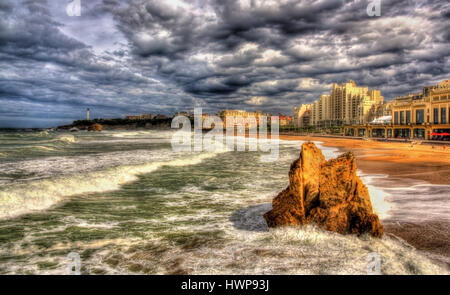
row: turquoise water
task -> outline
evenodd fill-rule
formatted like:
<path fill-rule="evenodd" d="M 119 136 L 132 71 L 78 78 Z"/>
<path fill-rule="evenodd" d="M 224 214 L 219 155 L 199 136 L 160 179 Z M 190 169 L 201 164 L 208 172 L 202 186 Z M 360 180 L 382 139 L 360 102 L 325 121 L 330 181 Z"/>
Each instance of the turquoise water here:
<path fill-rule="evenodd" d="M 275 162 L 261 162 L 261 152 L 237 152 L 221 147 L 213 152 L 173 152 L 170 142 L 173 131 L 108 131 L 100 133 L 70 133 L 44 132 L 0 133 L 0 273 L 35 274 L 65 274 L 68 261 L 67 256 L 72 251 L 81 256 L 81 273 L 88 274 L 220 274 L 282 274 L 289 273 L 302 274 L 365 273 L 368 253 L 377 252 L 383 256 L 382 273 L 444 273 L 444 270 L 403 242 L 386 236 L 380 240 L 368 237 L 342 236 L 312 227 L 269 230 L 261 215 L 271 208 L 271 199 L 288 184 L 287 174 L 291 163 L 298 155 L 301 142 L 280 141 L 279 159 Z M 385 200 L 387 193 L 375 186 L 370 186 L 373 203 L 380 216 L 388 218 L 392 205 Z M 336 150 L 323 148 L 324 154 L 329 158 L 336 154 Z"/>

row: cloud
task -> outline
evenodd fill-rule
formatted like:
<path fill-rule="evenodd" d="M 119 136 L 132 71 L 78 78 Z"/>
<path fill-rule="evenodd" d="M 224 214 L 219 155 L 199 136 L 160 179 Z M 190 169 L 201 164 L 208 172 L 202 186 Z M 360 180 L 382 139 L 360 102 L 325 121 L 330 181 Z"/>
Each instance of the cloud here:
<path fill-rule="evenodd" d="M 267 97 L 253 97 L 245 102 L 249 105 L 254 105 L 258 106 L 263 104 L 268 100 Z"/>
<path fill-rule="evenodd" d="M 111 117 L 140 112 L 169 113 L 199 106 L 211 114 L 222 108 L 250 109 L 264 108 L 264 111 L 290 113 L 293 106 L 313 101 L 321 94 L 328 92 L 332 83 L 355 80 L 357 84 L 381 89 L 385 99 L 392 99 L 397 95 L 419 91 L 422 86 L 434 84 L 448 78 L 450 49 L 450 4 L 445 0 L 419 1 L 382 0 L 382 16 L 371 18 L 365 13 L 368 1 L 310 0 L 295 1 L 223 0 L 194 1 L 116 0 L 82 1 L 82 17 L 70 17 L 65 14 L 65 1 L 5 1 L 0 3 L 0 104 L 9 106 L 0 108 L 0 123 L 16 119 L 18 124 L 29 118 L 36 122 L 43 122 L 43 118 L 64 122 L 79 118 L 88 106 L 96 116 Z"/>

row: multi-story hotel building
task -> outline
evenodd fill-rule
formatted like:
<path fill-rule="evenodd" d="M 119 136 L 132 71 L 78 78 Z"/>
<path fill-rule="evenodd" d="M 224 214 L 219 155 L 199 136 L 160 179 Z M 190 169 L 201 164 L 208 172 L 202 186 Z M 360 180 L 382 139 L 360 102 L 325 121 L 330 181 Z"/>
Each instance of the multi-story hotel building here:
<path fill-rule="evenodd" d="M 372 124 L 345 127 L 344 133 L 347 135 L 393 138 L 429 139 L 443 139 L 445 134 L 450 133 L 450 80 L 446 80 L 434 86 L 428 86 L 423 88 L 422 92 L 398 97 L 390 104 L 392 119 L 390 123 L 378 125 Z"/>
<path fill-rule="evenodd" d="M 293 122 L 294 126 L 298 127 L 302 127 L 309 126 L 310 124 L 311 104 L 303 104 L 299 107 L 294 107 L 293 110 L 293 114 L 294 114 L 293 118 Z"/>
<path fill-rule="evenodd" d="M 301 127 L 304 121 L 303 116 L 305 115 L 309 116 L 309 125 L 321 127 L 332 126 L 341 126 L 345 124 L 363 124 L 369 122 L 375 118 L 378 110 L 384 106 L 384 99 L 379 90 L 371 90 L 367 87 L 358 87 L 354 81 L 350 81 L 339 85 L 335 82 L 329 94 L 320 96 L 320 99 L 309 105 L 303 105 L 299 108 L 294 108 L 294 124 Z"/>

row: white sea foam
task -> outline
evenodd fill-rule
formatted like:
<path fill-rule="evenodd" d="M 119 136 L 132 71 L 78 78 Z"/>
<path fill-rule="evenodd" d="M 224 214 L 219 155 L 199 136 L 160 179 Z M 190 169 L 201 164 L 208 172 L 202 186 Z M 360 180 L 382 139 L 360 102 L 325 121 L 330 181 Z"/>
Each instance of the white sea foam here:
<path fill-rule="evenodd" d="M 62 177 L 31 181 L 24 183 L 5 186 L 0 192 L 0 219 L 10 218 L 30 212 L 38 210 L 44 210 L 64 200 L 69 196 L 87 193 L 91 193 L 116 190 L 122 185 L 136 180 L 138 175 L 152 172 L 163 166 L 179 166 L 194 165 L 199 163 L 218 154 L 218 152 L 195 154 L 188 158 L 184 158 L 160 162 L 155 162 L 133 166 L 121 166 L 109 169 L 105 171 L 100 171 L 83 174 L 79 173 Z"/>
<path fill-rule="evenodd" d="M 51 141 L 58 141 L 68 143 L 72 143 L 76 142 L 76 140 L 75 136 L 71 135 L 61 135 Z"/>
<path fill-rule="evenodd" d="M 382 219 L 386 219 L 390 216 L 389 213 L 393 206 L 393 203 L 389 202 L 388 199 L 391 195 L 381 188 L 376 186 L 377 179 L 382 178 L 386 178 L 388 175 L 380 175 L 376 176 L 370 175 L 365 174 L 358 170 L 358 174 L 362 181 L 367 187 L 370 195 L 372 206 L 375 213 Z"/>
<path fill-rule="evenodd" d="M 39 150 L 44 151 L 55 151 L 55 148 L 46 146 L 32 146 L 31 149 Z"/>
<path fill-rule="evenodd" d="M 36 134 L 36 136 L 41 137 L 45 137 L 49 136 L 49 132 L 45 130 L 44 131 L 40 131 L 40 132 Z"/>
<path fill-rule="evenodd" d="M 136 165 L 151 162 L 163 161 L 179 157 L 182 155 L 172 153 L 166 150 L 154 149 L 156 150 L 136 150 L 132 152 L 128 151 L 110 152 L 97 154 L 74 156 L 56 156 L 19 161 L 2 163 L 0 165 L 0 170 L 8 174 L 21 174 L 30 175 L 34 178 L 41 178 L 52 177 L 58 175 L 73 174 L 82 172 L 84 173 L 107 169 L 123 165 Z M 46 151 L 54 150 L 51 148 L 43 147 Z M 24 180 L 28 179 L 25 176 Z"/>
<path fill-rule="evenodd" d="M 175 131 L 173 130 L 165 130 L 161 131 L 149 130 L 143 130 L 139 131 L 107 131 L 103 132 L 103 135 L 109 136 L 117 138 L 129 138 L 133 139 L 140 138 L 153 138 L 155 137 L 160 138 L 164 138 L 169 139 L 173 135 Z"/>
<path fill-rule="evenodd" d="M 130 137 L 134 138 L 138 136 L 147 135 L 151 134 L 148 132 L 121 132 L 119 133 L 115 133 L 111 134 L 112 137 L 125 138 Z"/>
<path fill-rule="evenodd" d="M 226 233 L 223 240 L 214 247 L 210 247 L 206 244 L 191 250 L 188 255 L 176 247 L 167 244 L 156 237 L 147 237 L 146 241 L 156 245 L 160 244 L 166 250 L 161 253 L 153 253 L 146 249 L 140 250 L 136 246 L 133 254 L 126 259 L 126 263 L 134 263 L 146 266 L 151 264 L 156 274 L 163 274 L 174 270 L 167 268 L 171 261 L 180 261 L 179 269 L 188 269 L 190 274 L 330 274 L 367 274 L 368 255 L 375 252 L 381 256 L 381 274 L 449 274 L 447 269 L 430 261 L 428 257 L 400 240 L 386 236 L 380 239 L 368 236 L 342 235 L 311 226 L 288 228 L 280 228 L 268 230 L 261 215 L 269 208 L 262 207 L 242 215 L 244 219 L 253 219 L 246 221 L 246 229 L 236 229 L 234 225 L 220 218 L 205 225 L 196 225 L 172 227 L 170 232 L 174 235 L 178 234 L 183 235 L 187 232 L 204 232 L 222 230 Z M 203 212 L 209 220 L 214 213 L 208 212 Z M 168 218 L 159 222 L 177 221 L 181 220 Z M 111 271 L 129 273 L 128 269 L 116 270 Z M 198 214 L 190 216 L 195 219 L 199 218 Z M 215 244 L 212 237 L 210 242 Z M 260 227 L 265 227 L 261 232 Z"/>

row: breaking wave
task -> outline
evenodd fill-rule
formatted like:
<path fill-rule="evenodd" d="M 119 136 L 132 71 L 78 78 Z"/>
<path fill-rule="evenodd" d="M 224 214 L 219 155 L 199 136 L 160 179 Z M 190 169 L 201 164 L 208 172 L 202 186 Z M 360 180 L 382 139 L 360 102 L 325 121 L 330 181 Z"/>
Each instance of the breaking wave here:
<path fill-rule="evenodd" d="M 163 166 L 179 166 L 194 165 L 199 163 L 206 159 L 213 157 L 222 151 L 216 152 L 197 154 L 189 158 L 184 158 L 168 161 L 156 162 L 132 166 L 121 166 L 100 171 L 83 174 L 77 174 L 47 179 L 32 181 L 6 186 L 0 193 L 0 219 L 10 218 L 38 210 L 44 210 L 62 201 L 67 197 L 87 193 L 95 193 L 115 190 L 119 189 L 121 185 L 137 180 L 137 175 L 150 173 Z"/>
<path fill-rule="evenodd" d="M 31 147 L 29 148 L 33 150 L 48 151 L 55 151 L 55 148 L 46 146 L 41 146 L 40 145 Z"/>
<path fill-rule="evenodd" d="M 56 139 L 52 140 L 52 141 L 68 143 L 72 143 L 76 142 L 76 138 L 72 135 L 60 135 L 62 136 L 58 136 Z"/>

